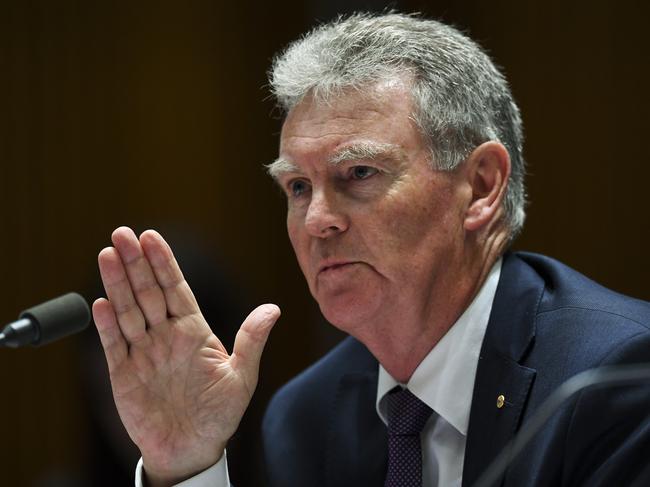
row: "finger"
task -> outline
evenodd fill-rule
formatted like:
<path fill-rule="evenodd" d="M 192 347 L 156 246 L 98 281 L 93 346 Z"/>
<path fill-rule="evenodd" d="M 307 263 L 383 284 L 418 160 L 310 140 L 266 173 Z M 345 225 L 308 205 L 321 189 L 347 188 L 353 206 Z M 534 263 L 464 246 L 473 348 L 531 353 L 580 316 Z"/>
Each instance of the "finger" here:
<path fill-rule="evenodd" d="M 169 246 L 159 233 L 153 230 L 146 230 L 140 237 L 140 242 L 145 254 L 151 265 L 159 285 L 162 289 L 167 303 L 167 310 L 170 315 L 178 317 L 193 314 L 200 312 L 197 302 L 188 284 L 185 280 L 178 264 Z"/>
<path fill-rule="evenodd" d="M 266 304 L 258 307 L 250 313 L 241 326 L 235 338 L 232 357 L 232 366 L 238 371 L 243 374 L 251 392 L 253 391 L 257 383 L 259 367 L 261 356 L 271 330 L 281 313 L 279 307 L 273 304 Z"/>
<path fill-rule="evenodd" d="M 93 317 L 107 361 L 109 369 L 111 373 L 128 357 L 128 346 L 119 326 L 113 309 L 110 302 L 104 298 L 99 298 L 93 304 L 92 309 Z"/>
<path fill-rule="evenodd" d="M 151 267 L 134 232 L 129 227 L 120 227 L 113 232 L 112 240 L 123 264 L 129 282 L 136 301 L 145 317 L 147 323 L 153 327 L 167 319 L 167 308 L 163 292 L 158 283 Z"/>
<path fill-rule="evenodd" d="M 101 277 L 109 300 L 115 313 L 118 323 L 125 339 L 130 343 L 141 341 L 146 335 L 146 326 L 144 317 L 135 299 L 123 265 L 116 249 L 109 247 L 104 249 L 99 253 L 98 260 Z"/>

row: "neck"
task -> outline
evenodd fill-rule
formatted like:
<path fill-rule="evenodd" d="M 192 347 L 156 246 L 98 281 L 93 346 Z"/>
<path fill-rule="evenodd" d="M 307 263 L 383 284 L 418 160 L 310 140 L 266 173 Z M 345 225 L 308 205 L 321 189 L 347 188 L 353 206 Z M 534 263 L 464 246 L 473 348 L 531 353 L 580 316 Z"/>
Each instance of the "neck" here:
<path fill-rule="evenodd" d="M 406 383 L 421 362 L 446 334 L 472 302 L 484 284 L 490 271 L 502 253 L 507 244 L 507 234 L 504 232 L 490 236 L 478 245 L 469 245 L 468 249 L 473 248 L 475 252 L 464 252 L 460 259 L 456 259 L 457 266 L 448 266 L 454 270 L 445 273 L 445 277 L 436 279 L 438 284 L 427 301 L 419 306 L 407 305 L 395 310 L 378 323 L 374 323 L 371 332 L 366 336 L 356 336 L 360 341 L 365 344 L 390 375 L 399 382 Z"/>

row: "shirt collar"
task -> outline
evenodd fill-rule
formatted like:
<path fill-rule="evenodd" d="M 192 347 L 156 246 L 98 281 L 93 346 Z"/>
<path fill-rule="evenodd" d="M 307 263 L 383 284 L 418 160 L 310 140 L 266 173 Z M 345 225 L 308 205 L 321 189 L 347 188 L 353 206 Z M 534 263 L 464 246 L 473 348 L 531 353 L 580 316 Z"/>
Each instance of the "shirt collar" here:
<path fill-rule="evenodd" d="M 421 362 L 412 375 L 407 384 L 400 384 L 379 364 L 379 370 L 376 406 L 380 418 L 387 424 L 385 395 L 398 384 L 406 387 L 463 435 L 466 436 L 479 354 L 487 326 L 501 271 L 502 259 L 499 259 L 491 269 L 481 289 L 469 306 L 451 328 Z"/>

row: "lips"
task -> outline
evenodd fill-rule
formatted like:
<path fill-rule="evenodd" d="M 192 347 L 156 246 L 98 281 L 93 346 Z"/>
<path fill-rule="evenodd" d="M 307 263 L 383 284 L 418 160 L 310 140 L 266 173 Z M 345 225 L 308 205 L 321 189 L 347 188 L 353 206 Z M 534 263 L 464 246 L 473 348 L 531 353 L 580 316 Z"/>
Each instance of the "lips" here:
<path fill-rule="evenodd" d="M 357 263 L 356 261 L 335 261 L 333 262 L 329 262 L 322 264 L 319 268 L 318 274 L 329 271 L 338 269 Z"/>

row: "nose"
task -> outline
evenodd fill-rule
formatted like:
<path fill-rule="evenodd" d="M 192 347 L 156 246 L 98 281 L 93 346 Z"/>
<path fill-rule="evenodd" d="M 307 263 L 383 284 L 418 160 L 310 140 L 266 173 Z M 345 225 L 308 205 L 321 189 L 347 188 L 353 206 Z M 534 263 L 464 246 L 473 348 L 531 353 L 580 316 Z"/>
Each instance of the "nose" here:
<path fill-rule="evenodd" d="M 346 231 L 349 225 L 348 218 L 342 210 L 342 206 L 339 201 L 336 194 L 321 189 L 317 190 L 313 190 L 311 200 L 305 218 L 305 225 L 309 234 L 315 237 L 322 238 L 327 238 Z"/>

